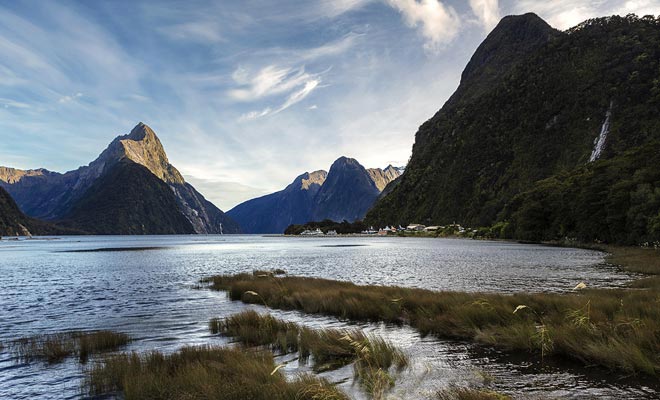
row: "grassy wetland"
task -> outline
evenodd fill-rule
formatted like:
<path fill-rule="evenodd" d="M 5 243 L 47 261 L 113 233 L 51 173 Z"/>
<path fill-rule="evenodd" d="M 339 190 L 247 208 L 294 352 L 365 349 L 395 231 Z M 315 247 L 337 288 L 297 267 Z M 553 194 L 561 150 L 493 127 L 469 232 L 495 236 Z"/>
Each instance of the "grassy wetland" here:
<path fill-rule="evenodd" d="M 105 330 L 100 331 L 82 332 L 78 331 L 47 334 L 21 338 L 10 342 L 8 346 L 17 359 L 22 362 L 43 361 L 52 364 L 61 362 L 70 357 L 76 356 L 81 363 L 86 363 L 91 355 L 117 350 L 131 341 L 130 337 L 123 333 Z"/>
<path fill-rule="evenodd" d="M 347 396 L 325 380 L 309 375 L 302 375 L 293 380 L 289 381 L 279 372 L 269 351 L 249 351 L 239 348 L 204 346 L 185 347 L 171 354 L 165 354 L 155 351 L 142 354 L 135 353 L 112 355 L 88 369 L 83 387 L 90 396 L 106 395 L 120 392 L 125 400 L 160 399 L 212 399 L 235 400 L 250 399 L 261 400 L 348 400 Z"/>
<path fill-rule="evenodd" d="M 538 354 L 539 358 L 555 357 L 576 360 L 590 366 L 596 365 L 623 373 L 656 376 L 660 373 L 660 301 L 659 256 L 656 250 L 625 248 L 610 248 L 610 260 L 632 271 L 656 274 L 636 281 L 626 289 L 591 289 L 580 284 L 569 294 L 515 294 L 509 295 L 451 292 L 437 292 L 429 290 L 379 286 L 360 286 L 350 283 L 323 279 L 286 276 L 282 277 L 261 273 L 213 276 L 204 280 L 212 289 L 226 291 L 231 299 L 286 310 L 298 310 L 308 313 L 329 315 L 348 320 L 369 321 L 380 321 L 397 324 L 408 324 L 424 335 L 469 340 L 514 352 L 528 352 Z"/>
<path fill-rule="evenodd" d="M 349 364 L 353 364 L 355 378 L 372 398 L 380 399 L 396 382 L 391 370 L 400 371 L 408 365 L 408 358 L 402 351 L 385 340 L 375 335 L 368 335 L 358 329 L 312 329 L 293 323 L 280 320 L 268 315 L 262 315 L 251 309 L 222 319 L 212 319 L 209 324 L 212 333 L 219 333 L 234 338 L 245 346 L 268 346 L 272 351 L 282 354 L 297 352 L 301 362 L 313 361 L 314 371 L 319 372 L 336 369 Z"/>

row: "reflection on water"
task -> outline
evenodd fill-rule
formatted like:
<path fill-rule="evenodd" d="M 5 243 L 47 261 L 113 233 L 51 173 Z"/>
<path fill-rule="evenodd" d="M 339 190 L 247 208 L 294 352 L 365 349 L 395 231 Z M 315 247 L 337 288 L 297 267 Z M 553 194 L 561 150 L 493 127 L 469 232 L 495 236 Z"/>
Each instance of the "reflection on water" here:
<path fill-rule="evenodd" d="M 22 336 L 66 330 L 112 329 L 130 334 L 136 339 L 127 349 L 173 351 L 184 345 L 209 344 L 227 344 L 226 339 L 208 334 L 207 323 L 211 317 L 225 316 L 242 310 L 249 306 L 227 300 L 224 293 L 193 289 L 198 279 L 212 274 L 281 268 L 292 274 L 348 280 L 358 283 L 412 286 L 432 289 L 506 292 L 525 291 L 566 291 L 582 280 L 590 286 L 616 287 L 633 278 L 614 267 L 600 265 L 604 258 L 599 252 L 508 243 L 414 238 L 298 238 L 239 236 L 167 236 L 163 237 L 71 237 L 52 240 L 0 241 L 0 340 L 5 341 Z M 412 367 L 402 374 L 393 393 L 398 398 L 426 398 L 437 389 L 452 383 L 479 382 L 477 371 L 483 370 L 494 376 L 497 388 L 508 393 L 525 393 L 547 397 L 597 396 L 627 398 L 651 398 L 657 395 L 658 386 L 646 387 L 643 382 L 619 381 L 612 377 L 582 369 L 559 370 L 551 366 L 539 367 L 535 359 L 511 360 L 494 351 L 485 351 L 470 344 L 421 337 L 411 328 L 360 323 L 361 328 L 383 335 L 405 349 L 411 355 Z M 0 352 L 0 398 L 80 398 L 81 367 L 73 360 L 53 366 L 16 364 L 6 349 Z M 335 319 L 274 310 L 273 315 L 314 327 L 343 327 L 347 324 Z M 352 369 L 344 368 L 323 374 L 357 398 L 363 398 L 360 390 L 352 385 Z M 291 361 L 284 370 L 292 375 L 308 368 Z M 295 356 L 280 357 L 279 362 L 292 360 Z"/>

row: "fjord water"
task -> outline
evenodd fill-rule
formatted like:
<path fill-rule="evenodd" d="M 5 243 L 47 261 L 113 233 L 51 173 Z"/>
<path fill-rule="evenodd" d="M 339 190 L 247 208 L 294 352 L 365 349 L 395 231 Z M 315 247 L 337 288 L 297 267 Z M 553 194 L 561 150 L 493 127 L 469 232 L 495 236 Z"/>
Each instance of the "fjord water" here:
<path fill-rule="evenodd" d="M 636 278 L 604 263 L 604 254 L 593 251 L 511 243 L 446 239 L 357 237 L 302 238 L 246 236 L 184 236 L 108 237 L 96 236 L 7 241 L 0 241 L 0 341 L 7 342 L 18 337 L 69 330 L 112 329 L 130 334 L 136 340 L 124 350 L 150 350 L 173 351 L 185 345 L 208 344 L 227 344 L 227 340 L 207 333 L 207 322 L 211 317 L 224 316 L 249 308 L 265 309 L 229 301 L 224 294 L 194 287 L 200 278 L 215 274 L 281 268 L 292 274 L 352 281 L 361 284 L 397 285 L 442 290 L 505 292 L 569 291 L 580 281 L 591 287 L 616 287 Z M 511 393 L 523 392 L 551 397 L 593 396 L 635 398 L 651 398 L 658 395 L 659 388 L 647 382 L 618 381 L 601 372 L 575 367 L 559 369 L 548 365 L 540 366 L 535 356 L 515 360 L 470 344 L 420 337 L 412 328 L 360 323 L 361 328 L 379 333 L 405 349 L 411 355 L 412 367 L 400 376 L 394 394 L 399 398 L 427 398 L 435 389 L 448 385 L 476 381 L 475 370 L 482 370 L 494 376 L 498 390 Z M 37 362 L 28 365 L 17 362 L 6 348 L 0 351 L 0 398 L 81 398 L 82 367 L 72 360 L 50 366 Z M 273 315 L 315 327 L 345 327 L 347 323 L 335 319 L 274 310 Z M 356 398 L 363 396 L 357 386 L 352 385 L 350 367 L 324 374 Z M 291 362 L 284 369 L 293 375 L 307 368 Z M 281 357 L 280 362 L 293 357 Z"/>

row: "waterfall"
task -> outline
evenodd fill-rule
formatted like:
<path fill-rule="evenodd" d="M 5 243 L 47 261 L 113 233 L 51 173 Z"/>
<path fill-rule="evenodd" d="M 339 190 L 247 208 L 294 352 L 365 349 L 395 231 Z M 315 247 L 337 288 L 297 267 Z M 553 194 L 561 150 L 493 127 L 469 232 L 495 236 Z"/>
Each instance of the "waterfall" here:
<path fill-rule="evenodd" d="M 609 133 L 610 129 L 610 121 L 612 113 L 613 103 L 612 100 L 606 113 L 606 116 L 601 128 L 599 136 L 594 140 L 594 147 L 591 153 L 589 163 L 595 161 L 600 157 L 605 145 L 606 139 Z"/>

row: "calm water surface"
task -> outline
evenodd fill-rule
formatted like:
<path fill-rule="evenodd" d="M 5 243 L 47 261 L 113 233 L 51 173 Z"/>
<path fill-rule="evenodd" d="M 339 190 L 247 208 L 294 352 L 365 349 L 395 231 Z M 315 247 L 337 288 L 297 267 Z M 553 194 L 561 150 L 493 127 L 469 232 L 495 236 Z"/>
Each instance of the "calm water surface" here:
<path fill-rule="evenodd" d="M 0 342 L 40 333 L 74 330 L 111 329 L 128 333 L 136 340 L 124 350 L 152 350 L 173 351 L 185 345 L 206 344 L 227 344 L 227 340 L 207 333 L 208 318 L 227 315 L 249 308 L 264 309 L 229 301 L 224 293 L 192 288 L 200 278 L 214 274 L 281 268 L 292 274 L 346 280 L 362 284 L 398 285 L 431 289 L 500 292 L 539 291 L 566 292 L 582 281 L 593 287 L 618 287 L 635 278 L 612 266 L 605 265 L 602 252 L 508 243 L 448 239 L 352 237 L 320 238 L 298 238 L 243 236 L 161 236 L 155 237 L 71 237 L 42 240 L 0 241 Z M 514 360 L 469 344 L 421 337 L 411 328 L 362 323 L 355 326 L 381 334 L 405 349 L 411 356 L 412 366 L 399 377 L 393 398 L 428 398 L 437 389 L 452 384 L 463 385 L 479 381 L 477 370 L 494 375 L 496 389 L 523 397 L 564 398 L 657 398 L 660 390 L 656 382 L 637 382 L 581 368 L 540 366 L 535 357 Z M 18 363 L 6 349 L 0 352 L 0 399 L 81 398 L 82 368 L 72 360 L 54 366 Z M 314 327 L 346 327 L 346 323 L 335 319 L 274 310 L 276 316 Z M 353 385 L 350 366 L 324 375 L 356 398 L 364 398 L 358 387 Z M 307 369 L 288 356 L 279 358 L 278 362 L 289 362 L 284 371 L 294 374 Z"/>

